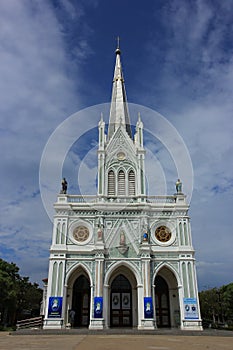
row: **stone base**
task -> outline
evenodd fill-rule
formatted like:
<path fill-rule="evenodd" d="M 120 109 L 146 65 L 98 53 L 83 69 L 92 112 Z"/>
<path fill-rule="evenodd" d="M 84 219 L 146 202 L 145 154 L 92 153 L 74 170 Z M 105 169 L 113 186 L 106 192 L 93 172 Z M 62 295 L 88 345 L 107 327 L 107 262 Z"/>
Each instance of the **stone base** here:
<path fill-rule="evenodd" d="M 153 330 L 157 328 L 155 324 L 155 320 L 153 319 L 143 319 L 140 326 L 138 326 L 138 329 L 143 330 Z"/>
<path fill-rule="evenodd" d="M 203 331 L 202 322 L 201 320 L 183 320 L 181 326 L 181 330 L 194 331 Z"/>
<path fill-rule="evenodd" d="M 89 329 L 98 330 L 102 330 L 104 327 L 104 323 L 105 323 L 103 318 L 99 318 L 101 319 L 91 319 L 90 322 Z"/>
<path fill-rule="evenodd" d="M 62 318 L 56 319 L 50 318 L 46 318 L 48 319 L 44 319 L 43 328 L 44 329 L 62 329 L 63 327 L 63 323 L 64 323 Z"/>

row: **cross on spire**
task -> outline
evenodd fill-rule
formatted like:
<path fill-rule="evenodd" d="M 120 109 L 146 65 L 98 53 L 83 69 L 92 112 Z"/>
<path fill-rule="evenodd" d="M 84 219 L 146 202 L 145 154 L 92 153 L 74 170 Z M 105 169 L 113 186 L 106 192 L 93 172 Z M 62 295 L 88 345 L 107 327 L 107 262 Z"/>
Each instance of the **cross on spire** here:
<path fill-rule="evenodd" d="M 117 49 L 120 49 L 120 37 L 118 35 L 116 39 L 117 41 Z"/>

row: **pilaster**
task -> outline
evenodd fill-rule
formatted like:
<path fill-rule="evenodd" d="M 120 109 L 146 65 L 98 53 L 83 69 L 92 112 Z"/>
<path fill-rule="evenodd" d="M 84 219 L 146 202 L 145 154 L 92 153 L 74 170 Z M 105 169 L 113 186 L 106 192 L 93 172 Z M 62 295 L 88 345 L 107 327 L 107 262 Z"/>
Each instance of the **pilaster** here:
<path fill-rule="evenodd" d="M 150 263 L 151 259 L 150 255 L 151 251 L 150 245 L 149 245 L 147 240 L 142 242 L 140 249 L 141 261 L 142 274 L 143 286 L 143 301 L 142 306 L 144 310 L 144 313 L 139 329 L 156 329 L 155 325 L 154 312 L 153 303 L 151 293 L 151 285 L 152 287 L 151 278 Z"/>

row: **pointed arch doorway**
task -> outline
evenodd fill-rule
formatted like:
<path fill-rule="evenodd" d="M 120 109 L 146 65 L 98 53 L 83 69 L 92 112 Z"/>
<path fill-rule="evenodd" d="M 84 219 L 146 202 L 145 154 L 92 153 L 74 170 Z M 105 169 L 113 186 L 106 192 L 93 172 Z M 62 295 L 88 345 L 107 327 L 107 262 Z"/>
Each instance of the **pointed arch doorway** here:
<path fill-rule="evenodd" d="M 155 279 L 155 299 L 156 319 L 157 327 L 171 327 L 170 312 L 169 291 L 168 285 L 165 279 L 162 277 L 158 275 Z"/>
<path fill-rule="evenodd" d="M 122 274 L 118 274 L 114 279 L 111 284 L 110 303 L 110 327 L 133 327 L 132 312 L 132 288 L 131 284 L 127 278 Z"/>
<path fill-rule="evenodd" d="M 75 312 L 74 327 L 87 327 L 89 326 L 90 318 L 90 283 L 87 277 L 83 275 L 82 275 L 78 277 L 74 283 L 73 288 L 72 308 Z"/>

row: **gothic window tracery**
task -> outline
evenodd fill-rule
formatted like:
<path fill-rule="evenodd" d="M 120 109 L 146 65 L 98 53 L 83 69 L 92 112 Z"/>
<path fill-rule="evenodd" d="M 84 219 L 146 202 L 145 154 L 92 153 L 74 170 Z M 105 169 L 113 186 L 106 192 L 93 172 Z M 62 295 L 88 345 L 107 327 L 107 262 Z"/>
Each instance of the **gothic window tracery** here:
<path fill-rule="evenodd" d="M 117 173 L 117 169 L 115 169 L 115 171 L 112 169 L 108 171 L 107 195 L 111 197 L 112 196 L 135 196 L 136 194 L 136 187 L 135 172 L 132 168 L 129 170 L 124 168 L 124 169 L 120 168 Z"/>

